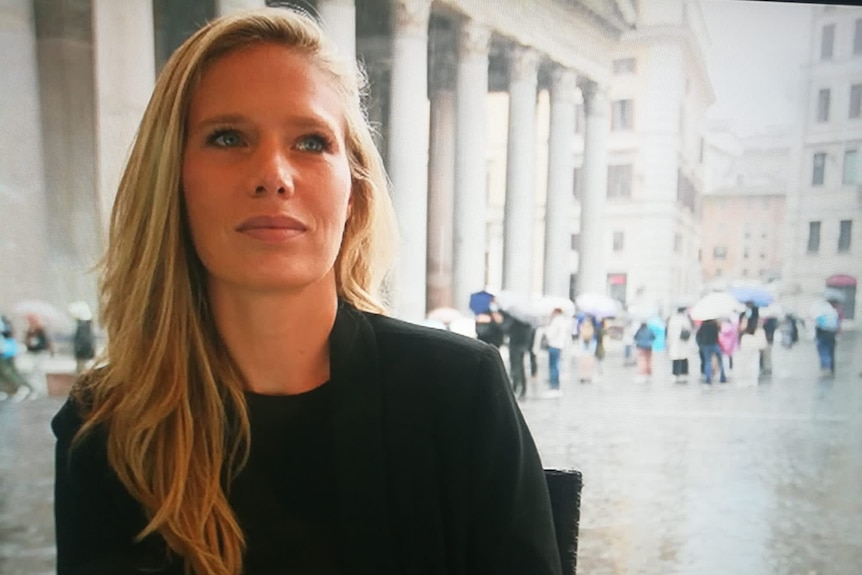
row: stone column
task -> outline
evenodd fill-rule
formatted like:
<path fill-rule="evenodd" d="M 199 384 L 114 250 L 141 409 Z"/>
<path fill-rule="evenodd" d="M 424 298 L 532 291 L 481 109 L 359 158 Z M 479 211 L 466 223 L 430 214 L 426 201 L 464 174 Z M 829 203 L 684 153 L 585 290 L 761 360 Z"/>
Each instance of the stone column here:
<path fill-rule="evenodd" d="M 394 311 L 397 316 L 412 321 L 419 321 L 424 317 L 426 301 L 426 273 L 428 162 L 429 142 L 428 137 L 427 65 L 428 31 L 431 0 L 395 0 L 393 8 L 392 66 L 390 92 L 389 170 L 393 188 L 393 199 L 400 230 L 400 254 L 394 276 Z"/>
<path fill-rule="evenodd" d="M 235 12 L 249 9 L 262 8 L 266 6 L 265 0 L 216 0 L 216 15 L 226 15 Z"/>
<path fill-rule="evenodd" d="M 550 124 L 548 148 L 548 184 L 545 214 L 544 268 L 543 287 L 544 294 L 568 298 L 570 272 L 568 268 L 571 233 L 574 227 L 571 222 L 574 167 L 573 148 L 576 106 L 575 101 L 577 77 L 573 70 L 557 67 L 552 70 L 552 84 L 550 90 Z"/>
<path fill-rule="evenodd" d="M 151 0 L 128 0 L 124 2 L 113 0 L 92 0 L 96 98 L 96 138 L 98 187 L 104 221 L 107 225 L 114 198 L 131 145 L 154 85 L 155 73 L 153 10 Z"/>
<path fill-rule="evenodd" d="M 0 73 L 5 87 L 0 101 L 0 221 L 0 258 L 4 280 L 0 282 L 0 303 L 5 311 L 18 300 L 26 298 L 43 298 L 47 297 L 48 283 L 45 276 L 47 247 L 41 118 L 33 8 L 31 0 L 1 0 L 0 5 Z"/>
<path fill-rule="evenodd" d="M 486 213 L 487 209 L 487 151 L 486 104 L 488 85 L 489 49 L 491 30 L 473 21 L 465 21 L 459 28 L 457 45 L 458 53 L 456 91 L 457 121 L 455 150 L 454 247 L 453 260 L 454 270 L 453 287 L 454 307 L 467 311 L 469 302 L 469 294 L 485 288 Z"/>
<path fill-rule="evenodd" d="M 607 192 L 607 137 L 609 129 L 610 106 L 606 87 L 592 82 L 585 82 L 581 84 L 584 101 L 585 118 L 585 138 L 581 203 L 580 244 L 577 293 L 594 292 L 604 294 L 607 290 L 606 271 L 604 263 L 604 211 Z"/>
<path fill-rule="evenodd" d="M 96 182 L 95 112 L 92 16 L 89 3 L 64 2 L 59 4 L 42 1 L 34 3 L 37 31 L 42 130 L 44 156 L 49 159 L 44 168 L 46 189 L 52 192 L 46 195 L 46 213 L 50 225 L 47 231 L 49 255 L 47 264 L 51 278 L 52 300 L 59 302 L 82 300 L 96 304 L 97 275 L 91 271 L 101 254 L 103 238 L 102 217 Z"/>
<path fill-rule="evenodd" d="M 454 173 L 456 140 L 455 59 L 452 39 L 442 35 L 432 40 L 434 57 L 431 61 L 435 66 L 431 74 L 431 87 L 429 176 L 427 270 L 427 309 L 431 310 L 440 307 L 452 307 L 453 211 L 455 177 Z"/>
<path fill-rule="evenodd" d="M 503 287 L 525 297 L 531 296 L 533 268 L 532 263 L 532 250 L 534 215 L 535 158 L 536 136 L 536 103 L 537 73 L 541 55 L 533 49 L 519 46 L 514 49 L 510 56 L 509 68 L 510 78 L 510 95 L 506 175 L 507 179 L 504 231 Z"/>
<path fill-rule="evenodd" d="M 328 35 L 338 48 L 340 54 L 348 61 L 355 61 L 356 55 L 356 9 L 354 0 L 318 0 L 317 8 L 320 19 Z"/>

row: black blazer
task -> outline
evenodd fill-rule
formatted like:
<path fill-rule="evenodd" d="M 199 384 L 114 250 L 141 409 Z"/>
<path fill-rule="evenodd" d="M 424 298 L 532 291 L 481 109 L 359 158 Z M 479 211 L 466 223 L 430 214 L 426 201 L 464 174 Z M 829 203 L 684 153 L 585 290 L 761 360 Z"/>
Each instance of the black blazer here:
<path fill-rule="evenodd" d="M 482 342 L 357 310 L 341 302 L 330 338 L 332 392 L 336 408 L 333 419 L 340 519 L 344 557 L 350 574 L 560 575 L 560 564 L 547 489 L 538 453 L 515 400 L 497 349 Z M 146 522 L 139 505 L 130 497 L 107 464 L 104 435 L 94 434 L 70 453 L 70 441 L 82 423 L 78 408 L 70 399 L 51 422 L 57 438 L 55 504 L 58 575 L 109 573 L 116 575 L 138 572 L 163 555 L 164 543 L 158 535 L 136 544 L 131 540 Z M 173 569 L 155 572 L 174 573 L 181 563 L 175 560 Z"/>

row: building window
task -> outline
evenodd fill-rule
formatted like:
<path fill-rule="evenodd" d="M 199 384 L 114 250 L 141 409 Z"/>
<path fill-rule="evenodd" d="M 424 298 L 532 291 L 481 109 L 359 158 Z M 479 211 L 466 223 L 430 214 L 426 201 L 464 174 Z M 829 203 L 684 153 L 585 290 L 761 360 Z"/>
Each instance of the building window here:
<path fill-rule="evenodd" d="M 821 60 L 828 60 L 832 58 L 833 54 L 834 41 L 835 25 L 833 24 L 823 25 L 821 40 Z"/>
<path fill-rule="evenodd" d="M 747 267 L 742 270 L 742 276 L 747 277 L 749 275 Z"/>
<path fill-rule="evenodd" d="M 760 252 L 759 257 L 762 260 L 766 259 L 766 254 L 764 252 Z"/>
<path fill-rule="evenodd" d="M 571 250 L 574 251 L 579 251 L 579 234 L 571 234 L 570 238 L 570 242 Z"/>
<path fill-rule="evenodd" d="M 626 164 L 624 165 L 614 165 L 608 166 L 608 177 L 607 198 L 627 198 L 631 197 L 632 179 L 632 164 Z"/>
<path fill-rule="evenodd" d="M 862 114 L 862 84 L 856 84 L 851 86 L 850 93 L 848 118 L 852 119 L 858 119 Z"/>
<path fill-rule="evenodd" d="M 813 161 L 812 186 L 821 186 L 824 184 L 825 170 L 825 164 L 826 154 L 822 152 L 814 153 Z"/>
<path fill-rule="evenodd" d="M 621 59 L 617 59 L 613 61 L 613 73 L 618 75 L 629 74 L 634 74 L 636 71 L 636 62 L 635 58 L 625 58 Z"/>
<path fill-rule="evenodd" d="M 829 118 L 830 96 L 830 89 L 820 89 L 818 95 L 817 118 L 817 122 L 828 122 Z"/>
<path fill-rule="evenodd" d="M 846 150 L 844 156 L 843 173 L 842 184 L 849 185 L 859 183 L 860 180 L 859 175 L 858 151 L 854 149 L 852 150 Z"/>
<path fill-rule="evenodd" d="M 807 251 L 810 253 L 815 253 L 819 252 L 821 221 L 811 221 L 809 224 L 809 229 L 807 245 Z"/>
<path fill-rule="evenodd" d="M 574 168 L 573 173 L 573 196 L 575 199 L 579 199 L 579 188 L 580 168 Z"/>
<path fill-rule="evenodd" d="M 749 259 L 749 248 L 747 247 L 745 247 L 743 251 L 743 259 Z"/>
<path fill-rule="evenodd" d="M 624 232 L 619 231 L 615 231 L 613 234 L 613 252 L 619 252 L 623 251 L 624 247 Z"/>
<path fill-rule="evenodd" d="M 680 253 L 682 248 L 682 237 L 680 233 L 675 233 L 674 238 L 673 247 L 673 251 L 676 253 Z"/>
<path fill-rule="evenodd" d="M 723 270 L 720 268 L 716 268 L 715 271 L 715 276 L 717 277 L 721 277 L 723 274 Z"/>
<path fill-rule="evenodd" d="M 726 259 L 727 255 L 727 248 L 724 246 L 715 246 L 713 249 L 713 260 L 722 260 Z"/>
<path fill-rule="evenodd" d="M 633 100 L 628 99 L 626 100 L 617 100 L 612 103 L 612 110 L 611 129 L 614 131 L 633 130 Z"/>
<path fill-rule="evenodd" d="M 862 19 L 857 19 L 855 22 L 855 26 L 853 48 L 853 55 L 862 55 Z"/>
<path fill-rule="evenodd" d="M 850 251 L 852 232 L 852 220 L 842 220 L 840 223 L 838 246 L 838 252 L 846 252 Z"/>

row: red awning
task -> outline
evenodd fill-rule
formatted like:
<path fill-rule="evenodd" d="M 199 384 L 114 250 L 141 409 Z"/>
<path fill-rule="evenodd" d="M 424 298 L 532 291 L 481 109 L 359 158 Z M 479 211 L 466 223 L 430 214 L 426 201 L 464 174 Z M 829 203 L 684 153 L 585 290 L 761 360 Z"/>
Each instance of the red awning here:
<path fill-rule="evenodd" d="M 839 274 L 828 277 L 826 281 L 826 287 L 854 287 L 857 285 L 857 281 L 855 277 L 848 275 L 842 274 Z"/>

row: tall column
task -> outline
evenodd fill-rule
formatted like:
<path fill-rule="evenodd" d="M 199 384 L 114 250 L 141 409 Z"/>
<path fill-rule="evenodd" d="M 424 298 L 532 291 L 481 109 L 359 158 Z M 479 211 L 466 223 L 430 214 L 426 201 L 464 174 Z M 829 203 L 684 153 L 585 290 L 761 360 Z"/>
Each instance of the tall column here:
<path fill-rule="evenodd" d="M 266 6 L 265 0 L 216 0 L 216 13 L 219 15 L 226 15 L 235 12 L 250 9 L 261 8 Z"/>
<path fill-rule="evenodd" d="M 427 270 L 427 309 L 431 310 L 440 307 L 452 307 L 453 211 L 455 176 L 455 147 L 456 143 L 455 128 L 456 123 L 455 72 L 455 56 L 451 40 L 447 35 L 433 39 L 434 48 L 432 62 L 435 66 L 431 75 L 431 88 L 429 176 Z"/>
<path fill-rule="evenodd" d="M 32 4 L 31 0 L 3 0 L 0 4 L 0 76 L 5 84 L 3 94 L 0 98 L 0 163 L 0 258 L 4 280 L 0 282 L 0 304 L 5 312 L 18 299 L 46 297 L 47 283 L 44 273 L 47 249 L 43 164 L 35 31 Z"/>
<path fill-rule="evenodd" d="M 355 61 L 356 55 L 356 9 L 354 0 L 318 0 L 317 8 L 319 16 L 329 38 L 337 45 L 339 52 L 346 61 Z"/>
<path fill-rule="evenodd" d="M 399 259 L 394 277 L 394 312 L 401 318 L 413 321 L 421 320 L 425 313 L 427 231 L 428 145 L 427 68 L 428 31 L 431 0 L 396 0 L 394 4 L 393 21 L 389 156 L 389 170 L 393 188 L 393 201 L 398 219 L 401 238 Z"/>
<path fill-rule="evenodd" d="M 510 96 L 506 174 L 507 180 L 504 229 L 505 233 L 503 272 L 503 287 L 525 297 L 531 296 L 533 268 L 532 263 L 532 250 L 534 215 L 534 206 L 536 127 L 536 94 L 538 65 L 541 57 L 535 50 L 524 47 L 516 47 L 511 54 L 509 66 L 510 78 Z"/>
<path fill-rule="evenodd" d="M 593 82 L 584 82 L 581 86 L 584 99 L 585 118 L 585 133 L 584 156 L 581 201 L 580 245 L 577 293 L 592 292 L 604 294 L 607 290 L 606 271 L 604 263 L 604 212 L 607 189 L 607 137 L 609 129 L 609 116 L 610 106 L 606 88 Z"/>
<path fill-rule="evenodd" d="M 572 229 L 571 220 L 574 169 L 573 146 L 576 107 L 575 99 L 577 77 L 573 70 L 557 67 L 552 70 L 552 83 L 550 91 L 550 124 L 548 148 L 548 185 L 545 215 L 544 270 L 543 292 L 548 295 L 568 297 L 570 272 L 568 268 L 570 244 Z"/>
<path fill-rule="evenodd" d="M 92 0 L 96 96 L 96 138 L 98 186 L 104 223 L 107 223 L 125 162 L 155 82 L 155 56 L 153 22 L 153 9 L 151 0 L 129 0 L 122 2 L 111 0 Z"/>
<path fill-rule="evenodd" d="M 457 46 L 458 51 L 456 92 L 455 193 L 454 201 L 453 306 L 463 310 L 468 309 L 469 294 L 485 287 L 486 216 L 487 208 L 487 150 L 486 107 L 488 84 L 489 50 L 491 30 L 475 22 L 465 21 L 459 26 Z"/>
<path fill-rule="evenodd" d="M 92 17 L 89 3 L 72 3 L 34 2 L 38 47 L 39 76 L 44 157 L 49 159 L 44 168 L 46 189 L 51 191 L 46 197 L 46 212 L 48 220 L 48 267 L 50 275 L 51 299 L 59 303 L 80 300 L 96 304 L 97 274 L 90 272 L 100 256 L 103 241 L 102 216 L 96 183 L 95 96 L 92 25 Z"/>

